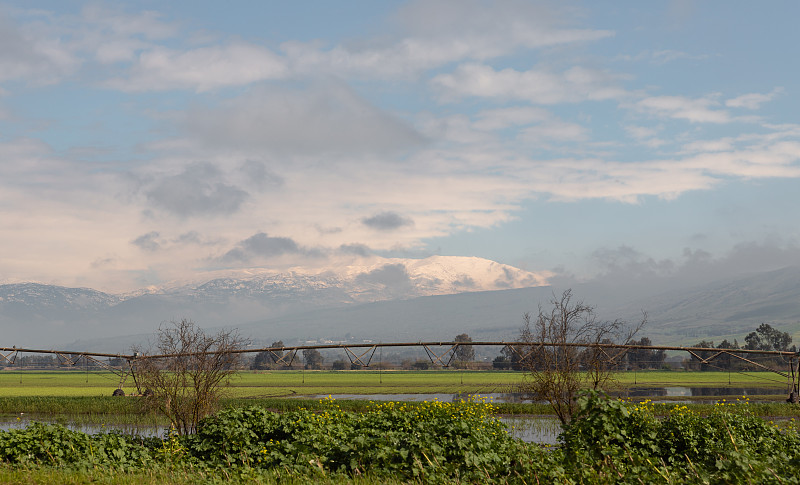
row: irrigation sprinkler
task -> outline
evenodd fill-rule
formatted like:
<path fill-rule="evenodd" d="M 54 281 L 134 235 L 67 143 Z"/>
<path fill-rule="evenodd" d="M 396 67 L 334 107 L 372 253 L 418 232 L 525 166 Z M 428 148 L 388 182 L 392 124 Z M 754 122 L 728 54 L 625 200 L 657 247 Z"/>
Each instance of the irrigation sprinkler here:
<path fill-rule="evenodd" d="M 542 347 L 552 348 L 565 347 L 594 348 L 602 351 L 610 364 L 617 364 L 627 352 L 634 349 L 676 351 L 688 352 L 701 364 L 710 364 L 724 355 L 732 357 L 761 370 L 775 373 L 787 380 L 788 402 L 800 403 L 800 352 L 741 349 L 723 349 L 694 347 L 591 343 L 523 342 L 487 341 L 483 342 L 469 342 L 470 346 L 484 346 L 507 347 L 523 360 Z M 343 349 L 352 364 L 369 367 L 375 352 L 379 349 L 379 367 L 382 367 L 382 348 L 387 347 L 420 347 L 424 349 L 432 364 L 450 368 L 458 348 L 463 343 L 453 341 L 419 342 L 391 342 L 352 344 L 328 344 L 240 349 L 228 352 L 238 354 L 264 352 L 270 352 L 277 357 L 276 362 L 286 364 L 291 367 L 298 351 L 309 349 L 319 350 L 332 349 Z M 143 360 L 218 353 L 213 351 L 181 354 L 166 354 L 142 355 L 135 353 L 130 355 L 92 352 L 77 352 L 60 350 L 19 348 L 13 347 L 0 347 L 0 358 L 12 366 L 19 353 L 35 353 L 56 355 L 67 365 L 74 365 L 81 356 L 120 376 L 120 389 L 129 375 L 137 387 L 137 392 L 141 394 L 136 377 L 135 364 Z M 760 356 L 787 359 L 788 367 L 786 372 L 762 364 L 753 360 L 754 356 Z M 102 359 L 120 359 L 128 365 L 114 366 L 102 361 Z M 436 352 L 433 348 L 446 350 Z"/>

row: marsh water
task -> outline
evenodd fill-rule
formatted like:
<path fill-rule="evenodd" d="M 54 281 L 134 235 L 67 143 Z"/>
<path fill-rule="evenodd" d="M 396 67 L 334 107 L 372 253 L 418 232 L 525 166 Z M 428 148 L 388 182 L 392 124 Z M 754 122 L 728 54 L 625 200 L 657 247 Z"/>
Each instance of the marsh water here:
<path fill-rule="evenodd" d="M 748 396 L 781 396 L 787 394 L 783 389 L 769 388 L 691 387 L 632 387 L 617 396 L 637 400 L 650 399 L 656 402 L 680 402 L 713 403 L 723 398 L 735 398 L 748 397 L 750 402 L 773 401 L 776 399 L 750 398 Z M 119 424 L 88 422 L 61 417 L 56 419 L 49 415 L 13 414 L 2 414 L 0 418 L 0 430 L 20 429 L 35 421 L 61 424 L 73 430 L 93 434 L 113 431 L 146 437 L 163 437 L 166 431 L 165 427 L 152 424 Z M 403 401 L 414 402 L 429 401 L 454 402 L 481 397 L 496 403 L 526 403 L 537 402 L 534 395 L 516 392 L 475 394 L 463 393 L 383 394 L 344 394 L 297 396 L 303 398 L 321 399 L 330 397 L 341 400 Z M 556 444 L 561 428 L 559 421 L 553 416 L 502 416 L 498 418 L 507 425 L 510 435 L 525 441 L 547 444 Z"/>
<path fill-rule="evenodd" d="M 112 424 L 96 424 L 80 423 L 66 419 L 53 420 L 51 416 L 43 415 L 39 416 L 6 414 L 0 416 L 0 430 L 23 429 L 33 422 L 54 423 L 61 424 L 72 430 L 90 434 L 114 432 L 145 437 L 164 437 L 167 427 L 150 425 Z M 557 419 L 545 416 L 512 416 L 499 418 L 508 428 L 508 432 L 514 437 L 526 441 L 547 444 L 555 444 L 561 428 Z"/>
<path fill-rule="evenodd" d="M 628 388 L 621 392 L 613 393 L 616 397 L 639 399 L 649 399 L 655 402 L 680 402 L 713 403 L 722 398 L 735 398 L 748 397 L 751 402 L 775 402 L 775 398 L 765 398 L 762 396 L 784 396 L 788 394 L 783 388 L 768 388 L 746 387 L 741 388 L 725 387 L 676 387 L 636 387 Z M 469 399 L 473 396 L 483 397 L 497 403 L 527 403 L 542 402 L 530 393 L 512 392 L 505 393 L 431 393 L 407 394 L 350 394 L 298 395 L 297 398 L 325 399 L 329 397 L 340 400 L 404 401 L 413 402 L 431 401 L 454 402 Z M 751 398 L 759 395 L 761 398 Z"/>

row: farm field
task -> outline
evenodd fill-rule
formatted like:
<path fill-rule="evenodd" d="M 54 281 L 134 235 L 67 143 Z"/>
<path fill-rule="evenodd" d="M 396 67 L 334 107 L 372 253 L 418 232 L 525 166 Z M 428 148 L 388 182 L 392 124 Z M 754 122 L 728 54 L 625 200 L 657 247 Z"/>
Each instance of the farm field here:
<path fill-rule="evenodd" d="M 432 371 L 243 371 L 230 378 L 230 398 L 257 398 L 303 396 L 326 394 L 406 394 L 441 393 L 447 394 L 464 393 L 501 393 L 517 391 L 524 378 L 524 373 L 511 371 L 470 371 L 454 370 Z M 107 371 L 1 371 L 0 376 L 0 397 L 45 396 L 110 396 L 119 383 L 119 377 Z M 779 375 L 767 372 L 737 373 L 717 372 L 639 371 L 615 374 L 621 387 L 681 387 L 784 388 L 787 384 Z M 123 387 L 127 394 L 135 391 L 134 380 L 128 376 Z"/>

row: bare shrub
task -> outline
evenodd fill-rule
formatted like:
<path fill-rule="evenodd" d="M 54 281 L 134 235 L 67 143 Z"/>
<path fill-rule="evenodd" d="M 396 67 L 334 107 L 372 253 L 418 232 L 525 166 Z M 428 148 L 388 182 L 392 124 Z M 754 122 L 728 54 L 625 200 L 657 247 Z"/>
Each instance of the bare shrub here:
<path fill-rule="evenodd" d="M 597 318 L 594 308 L 581 301 L 574 302 L 571 290 L 566 290 L 559 298 L 554 294 L 550 302 L 553 307 L 546 311 L 540 305 L 538 315 L 534 320 L 528 312 L 524 316 L 524 323 L 520 331 L 519 341 L 530 344 L 514 350 L 519 353 L 522 366 L 527 372 L 524 388 L 550 403 L 562 423 L 567 423 L 577 410 L 576 395 L 582 389 L 606 390 L 613 382 L 612 372 L 617 364 L 624 356 L 625 351 L 605 348 L 597 344 L 629 344 L 633 337 L 646 323 L 646 313 L 638 325 L 632 328 L 621 320 L 605 321 Z"/>
<path fill-rule="evenodd" d="M 155 410 L 166 416 L 177 433 L 183 435 L 195 432 L 199 420 L 215 410 L 232 373 L 238 368 L 241 354 L 236 351 L 243 348 L 246 343 L 235 330 L 224 330 L 214 335 L 208 335 L 191 321 L 185 319 L 178 322 L 171 322 L 160 327 L 157 333 L 155 343 L 147 353 L 135 347 L 133 353 L 141 355 L 135 362 L 136 381 L 139 388 L 149 390 L 149 396 L 143 396 L 140 401 L 148 410 Z"/>

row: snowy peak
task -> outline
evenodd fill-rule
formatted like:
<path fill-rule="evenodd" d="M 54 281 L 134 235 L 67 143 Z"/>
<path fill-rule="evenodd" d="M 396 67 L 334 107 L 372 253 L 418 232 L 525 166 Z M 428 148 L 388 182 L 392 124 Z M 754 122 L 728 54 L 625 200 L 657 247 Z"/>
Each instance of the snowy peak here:
<path fill-rule="evenodd" d="M 451 294 L 475 291 L 487 291 L 540 286 L 545 285 L 549 274 L 528 272 L 517 268 L 492 261 L 474 257 L 435 256 L 419 260 L 399 259 L 388 259 L 366 266 L 349 266 L 340 271 L 341 276 L 352 284 L 354 298 L 359 301 Z"/>
<path fill-rule="evenodd" d="M 167 295 L 182 295 L 211 302 L 223 298 L 275 298 L 306 299 L 312 306 L 317 299 L 326 304 L 377 301 L 477 291 L 487 291 L 533 287 L 546 285 L 550 272 L 535 273 L 485 259 L 474 257 L 434 256 L 423 259 L 376 258 L 361 261 L 357 264 L 348 264 L 318 268 L 294 268 L 285 272 L 276 272 L 261 268 L 219 272 L 207 275 L 206 279 L 192 284 L 170 285 L 150 292 Z"/>
<path fill-rule="evenodd" d="M 191 284 L 170 283 L 121 295 L 111 295 L 90 289 L 64 287 L 31 283 L 0 285 L 0 331 L 5 341 L 21 345 L 45 345 L 52 342 L 62 342 L 91 335 L 98 338 L 142 332 L 150 333 L 162 322 L 186 317 L 207 326 L 234 326 L 249 322 L 300 314 L 314 310 L 352 307 L 358 304 L 472 292 L 523 288 L 544 285 L 548 275 L 534 273 L 480 258 L 436 256 L 418 260 L 377 258 L 322 268 L 295 268 L 282 272 L 261 268 L 222 271 L 209 274 Z"/>
<path fill-rule="evenodd" d="M 31 305 L 55 308 L 61 307 L 94 308 L 99 308 L 118 303 L 121 298 L 88 288 L 73 288 L 35 283 L 20 283 L 0 285 L 0 303 L 8 304 Z"/>

